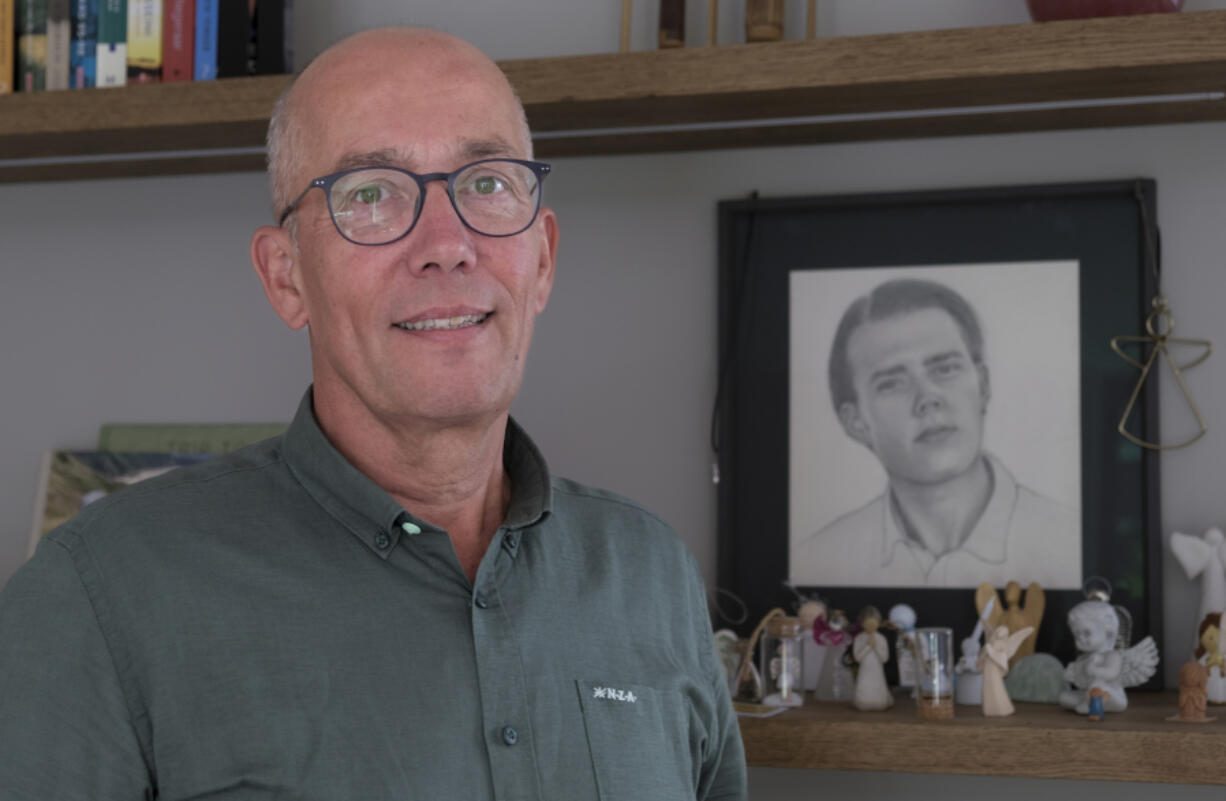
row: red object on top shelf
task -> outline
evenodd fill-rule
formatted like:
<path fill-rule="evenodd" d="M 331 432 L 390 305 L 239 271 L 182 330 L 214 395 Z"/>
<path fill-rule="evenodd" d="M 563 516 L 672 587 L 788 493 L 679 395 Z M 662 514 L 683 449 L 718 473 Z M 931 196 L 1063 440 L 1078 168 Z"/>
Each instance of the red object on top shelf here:
<path fill-rule="evenodd" d="M 1176 12 L 1181 10 L 1184 0 L 1026 0 L 1032 19 L 1040 22 L 1045 21 L 1082 18 Z"/>

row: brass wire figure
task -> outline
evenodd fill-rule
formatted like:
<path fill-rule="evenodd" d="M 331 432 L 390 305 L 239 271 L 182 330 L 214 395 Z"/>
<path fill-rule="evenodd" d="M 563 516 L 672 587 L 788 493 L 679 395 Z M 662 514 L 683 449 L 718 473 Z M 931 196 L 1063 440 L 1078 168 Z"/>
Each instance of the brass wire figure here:
<path fill-rule="evenodd" d="M 1212 353 L 1212 341 L 1201 339 L 1182 339 L 1171 337 L 1174 328 L 1174 318 L 1167 301 L 1161 290 L 1156 227 L 1150 218 L 1141 182 L 1137 181 L 1134 192 L 1141 215 L 1146 248 L 1145 257 L 1153 274 L 1155 294 L 1151 302 L 1152 310 L 1146 319 L 1145 326 L 1148 336 L 1120 335 L 1109 340 L 1112 350 L 1126 361 L 1142 371 L 1117 426 L 1118 432 L 1128 440 L 1144 448 L 1155 450 L 1175 450 L 1192 444 L 1204 436 L 1209 428 L 1183 379 L 1183 371 L 1203 363 Z M 1194 436 L 1180 443 L 1169 445 L 1144 441 L 1126 429 L 1126 423 L 1155 362 L 1159 355 L 1163 356 L 1171 368 L 1180 389 L 1192 410 L 1200 429 Z M 1204 346 L 1205 351 L 1200 356 L 1182 365 L 1175 360 L 1168 349 L 1168 345 Z M 1126 343 L 1152 346 L 1147 359 L 1143 363 L 1125 353 L 1121 345 Z"/>

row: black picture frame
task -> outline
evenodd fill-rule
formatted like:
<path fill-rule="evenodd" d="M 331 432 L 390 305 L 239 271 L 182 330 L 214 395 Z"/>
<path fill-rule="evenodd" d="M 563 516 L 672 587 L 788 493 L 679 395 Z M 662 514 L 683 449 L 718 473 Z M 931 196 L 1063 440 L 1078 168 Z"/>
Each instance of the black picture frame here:
<path fill-rule="evenodd" d="M 1116 430 L 1140 372 L 1109 349 L 1112 336 L 1143 333 L 1157 272 L 1146 258 L 1146 225 L 1156 219 L 1156 184 L 1149 179 L 1100 182 L 832 196 L 726 200 L 719 204 L 719 386 L 712 432 L 718 455 L 718 584 L 744 601 L 748 615 L 736 628 L 744 636 L 771 607 L 794 608 L 796 596 L 783 584 L 788 574 L 789 490 L 789 359 L 788 276 L 789 270 L 1076 260 L 1079 264 L 1083 574 L 1108 578 L 1115 590 L 1111 602 L 1123 605 L 1132 616 L 1134 643 L 1149 634 L 1162 647 L 1158 454 L 1126 441 Z M 976 621 L 973 590 L 872 587 L 800 587 L 854 616 L 859 609 L 872 603 L 884 612 L 900 601 L 915 607 L 922 625 L 952 625 L 957 641 L 969 634 Z M 1085 598 L 1079 590 L 1050 590 L 1036 648 L 1067 663 L 1077 655 L 1065 621 L 1069 609 Z M 1148 441 L 1158 441 L 1156 381 L 1147 381 L 1130 417 L 1129 430 Z M 1161 670 L 1144 687 L 1161 689 Z"/>

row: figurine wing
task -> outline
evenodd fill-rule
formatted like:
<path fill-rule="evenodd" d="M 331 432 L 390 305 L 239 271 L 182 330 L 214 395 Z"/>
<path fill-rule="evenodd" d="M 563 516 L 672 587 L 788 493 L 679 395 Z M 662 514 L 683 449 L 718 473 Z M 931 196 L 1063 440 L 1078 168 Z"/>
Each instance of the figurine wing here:
<path fill-rule="evenodd" d="M 1027 624 L 1037 630 L 1041 622 L 1045 609 L 1045 594 L 1038 582 L 1031 582 L 1025 591 L 1023 613 L 1023 617 Z"/>
<path fill-rule="evenodd" d="M 1203 539 L 1178 532 L 1173 532 L 1170 543 L 1170 548 L 1183 568 L 1189 579 L 1197 577 L 1208 564 L 1211 553 L 1211 548 Z"/>
<path fill-rule="evenodd" d="M 1120 682 L 1122 686 L 1129 687 L 1141 684 L 1148 680 L 1156 671 L 1160 658 L 1159 652 L 1156 644 L 1151 637 L 1147 636 L 1141 642 L 1121 652 L 1122 660 Z"/>
<path fill-rule="evenodd" d="M 981 619 L 986 621 L 985 628 L 994 629 L 999 623 L 1003 614 L 1002 606 L 997 600 L 985 616 L 984 612 L 990 600 L 997 598 L 996 591 L 989 582 L 983 582 L 976 588 L 976 608 Z"/>
<path fill-rule="evenodd" d="M 1008 656 L 1012 656 L 1026 639 L 1036 630 L 1033 626 L 1027 626 L 1011 633 L 1005 643 L 1005 651 Z"/>

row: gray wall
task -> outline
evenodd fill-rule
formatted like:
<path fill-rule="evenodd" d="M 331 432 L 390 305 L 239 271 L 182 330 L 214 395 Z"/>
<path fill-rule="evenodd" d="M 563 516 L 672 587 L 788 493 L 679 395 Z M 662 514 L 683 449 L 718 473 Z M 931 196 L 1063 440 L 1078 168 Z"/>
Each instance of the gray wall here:
<path fill-rule="evenodd" d="M 561 218 L 562 238 L 557 283 L 550 307 L 540 322 L 526 386 L 514 410 L 549 455 L 556 471 L 636 497 L 670 519 L 713 579 L 716 518 L 707 436 L 716 365 L 716 203 L 757 189 L 767 196 L 861 192 L 1149 177 L 1157 179 L 1165 261 L 1164 287 L 1178 316 L 1179 334 L 1226 342 L 1226 317 L 1218 313 L 1226 282 L 1220 254 L 1226 252 L 1226 161 L 1220 155 L 1226 124 L 1197 125 L 557 161 L 545 194 Z M 229 175 L 0 186 L 0 399 L 0 508 L 0 582 L 24 560 L 41 452 L 50 448 L 91 447 L 100 423 L 114 421 L 268 421 L 288 418 L 309 377 L 304 335 L 287 331 L 267 307 L 246 255 L 250 231 L 268 218 L 261 175 Z M 558 0 L 442 4 L 419 8 L 384 0 L 345 4 L 298 0 L 296 40 L 300 61 L 341 34 L 374 24 L 417 21 L 465 35 L 499 59 L 613 50 L 617 41 L 617 4 Z M 752 797 L 765 801 L 856 793 L 860 797 L 996 795 L 1006 797 L 1150 796 L 1153 787 L 1055 781 L 756 769 Z M 1161 456 L 1164 542 L 1173 529 L 1197 533 L 1224 520 L 1213 457 L 1221 455 L 1226 421 L 1226 357 L 1219 354 L 1187 376 L 1212 429 L 1195 447 Z M 822 0 L 820 19 L 824 36 L 1025 21 L 1024 0 Z M 1171 683 L 1195 625 L 1198 591 L 1168 558 L 1165 573 L 1167 680 Z M 1162 384 L 1162 425 L 1171 431 L 1188 423 L 1172 381 Z M 639 0 L 635 47 L 652 43 L 654 4 Z M 724 2 L 722 40 L 735 41 L 741 4 Z M 1162 788 L 1172 798 L 1208 798 L 1209 788 Z M 703 37 L 702 3 L 690 1 L 693 40 Z M 1186 10 L 1226 5 L 1188 0 Z M 788 33 L 798 36 L 801 22 L 793 13 Z"/>

